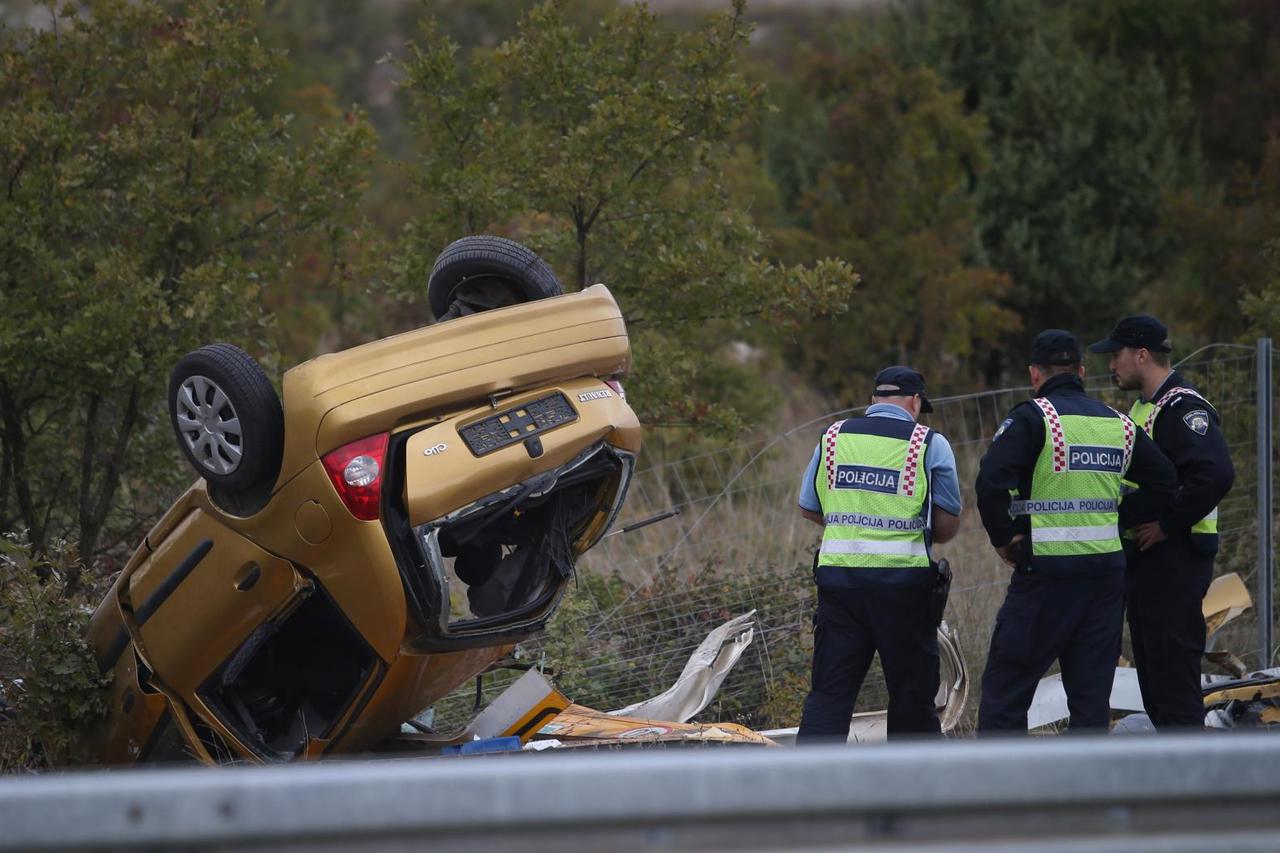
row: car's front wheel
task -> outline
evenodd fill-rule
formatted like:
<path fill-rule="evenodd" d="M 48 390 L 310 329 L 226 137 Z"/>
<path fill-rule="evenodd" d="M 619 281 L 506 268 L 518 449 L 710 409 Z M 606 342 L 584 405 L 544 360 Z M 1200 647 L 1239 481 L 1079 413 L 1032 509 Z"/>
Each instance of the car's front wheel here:
<path fill-rule="evenodd" d="M 261 367 L 251 356 L 231 344 L 220 343 L 205 346 L 183 357 L 171 372 L 168 397 L 170 417 L 180 448 L 198 474 L 211 485 L 231 495 L 271 486 L 279 472 L 283 448 L 283 415 L 280 399 Z"/>

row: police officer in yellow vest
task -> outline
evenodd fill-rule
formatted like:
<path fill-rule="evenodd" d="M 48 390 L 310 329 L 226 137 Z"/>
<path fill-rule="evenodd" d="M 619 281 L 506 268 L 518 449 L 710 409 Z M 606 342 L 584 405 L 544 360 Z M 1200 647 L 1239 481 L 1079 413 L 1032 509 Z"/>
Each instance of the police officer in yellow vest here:
<path fill-rule="evenodd" d="M 1216 409 L 1170 365 L 1171 347 L 1166 327 L 1152 316 L 1139 315 L 1122 318 L 1109 337 L 1090 346 L 1090 351 L 1110 354 L 1110 371 L 1119 389 L 1141 392 L 1129 415 L 1149 435 L 1177 469 L 1179 485 L 1176 499 L 1160 518 L 1126 532 L 1127 576 L 1127 611 L 1133 652 L 1145 709 L 1158 730 L 1203 726 L 1204 712 L 1200 683 L 1201 661 L 1207 636 L 1201 603 L 1212 577 L 1214 557 L 1218 549 L 1217 507 L 1233 485 L 1234 469 Z M 1135 496 L 1124 498 L 1125 514 Z"/>
<path fill-rule="evenodd" d="M 1014 569 L 995 627 L 983 676 L 978 731 L 1026 731 L 1028 710 L 1038 683 L 1055 660 L 1059 661 L 1073 729 L 1108 727 L 1109 698 L 1121 642 L 1125 561 L 1118 530 L 1118 507 L 1124 476 L 1142 485 L 1146 493 L 1131 506 L 1138 520 L 1156 519 L 1172 498 L 1176 481 L 1173 466 L 1130 419 L 1084 393 L 1081 349 L 1077 338 L 1063 330 L 1046 330 L 1033 341 L 1029 371 L 1035 397 L 1012 408 L 981 461 L 975 489 L 983 524 L 1000 557 Z"/>
<path fill-rule="evenodd" d="M 915 421 L 921 413 L 932 412 L 922 375 L 910 367 L 892 366 L 876 376 L 874 395 L 865 415 L 831 424 L 819 443 L 802 481 L 800 508 L 803 516 L 823 526 L 823 541 L 814 561 L 818 590 L 811 691 L 806 699 L 796 742 L 846 741 L 855 700 L 875 653 L 879 653 L 889 695 L 887 724 L 889 737 L 915 733 L 938 735 L 940 728 L 934 703 L 940 680 L 935 618 L 930 614 L 937 574 L 930 557 L 931 543 L 949 541 L 958 529 L 961 506 L 954 456 L 944 436 Z"/>

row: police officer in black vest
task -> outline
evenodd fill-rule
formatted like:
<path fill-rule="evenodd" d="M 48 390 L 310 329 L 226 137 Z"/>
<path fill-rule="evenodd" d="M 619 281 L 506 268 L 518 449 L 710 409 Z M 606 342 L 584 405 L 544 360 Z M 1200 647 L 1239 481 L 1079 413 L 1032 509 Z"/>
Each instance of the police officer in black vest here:
<path fill-rule="evenodd" d="M 1047 330 L 1033 341 L 1029 372 L 1036 396 L 1012 409 L 982 460 L 975 488 L 979 511 L 993 547 L 1014 571 L 994 629 L 983 679 L 978 730 L 1026 732 L 1028 710 L 1038 683 L 1056 659 L 1060 664 L 1073 730 L 1108 727 L 1109 698 L 1121 642 L 1125 562 L 1118 531 L 1118 505 L 1124 476 L 1143 485 L 1147 492 L 1128 508 L 1144 520 L 1155 519 L 1172 497 L 1176 480 L 1173 466 L 1129 419 L 1084 393 L 1081 348 L 1076 338 L 1063 330 Z"/>
<path fill-rule="evenodd" d="M 1118 388 L 1141 393 L 1129 414 L 1173 463 L 1180 483 L 1176 499 L 1159 518 L 1127 531 L 1127 612 L 1135 664 L 1146 712 L 1158 730 L 1203 727 L 1204 711 L 1199 674 L 1207 636 L 1201 603 L 1212 578 L 1214 558 L 1218 548 L 1217 507 L 1233 485 L 1234 471 L 1227 443 L 1221 431 L 1218 412 L 1170 363 L 1171 346 L 1166 327 L 1151 315 L 1136 315 L 1121 319 L 1108 338 L 1089 346 L 1092 352 L 1110 354 L 1110 371 Z M 1125 497 L 1123 508 L 1140 495 Z"/>

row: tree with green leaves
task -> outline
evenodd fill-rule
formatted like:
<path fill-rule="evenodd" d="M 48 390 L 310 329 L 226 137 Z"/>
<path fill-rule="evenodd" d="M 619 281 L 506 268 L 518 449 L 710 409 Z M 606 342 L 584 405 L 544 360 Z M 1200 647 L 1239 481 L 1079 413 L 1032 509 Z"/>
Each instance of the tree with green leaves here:
<path fill-rule="evenodd" d="M 716 393 L 716 348 L 741 333 L 745 324 L 790 324 L 843 309 L 852 293 L 857 277 L 843 261 L 822 261 L 810 268 L 770 264 L 766 242 L 746 211 L 732 201 L 729 169 L 743 127 L 753 116 L 762 92 L 745 78 L 739 65 L 750 31 L 742 0 L 698 29 L 677 33 L 641 4 L 619 6 L 594 27 L 579 27 L 566 14 L 567 3 L 551 0 L 522 16 L 516 35 L 493 48 L 461 49 L 428 19 L 405 65 L 405 88 L 421 138 L 419 155 L 409 175 L 432 209 L 406 231 L 397 264 L 399 290 L 416 296 L 424 285 L 431 260 L 444 245 L 462 234 L 491 231 L 525 240 L 549 259 L 570 290 L 605 281 L 619 300 L 632 335 L 635 364 L 629 395 L 645 422 L 733 427 L 738 421 Z"/>
<path fill-rule="evenodd" d="M 175 12 L 158 2 L 101 1 L 84 11 L 73 4 L 48 8 L 47 26 L 0 32 L 0 393 L 0 529 L 26 528 L 38 552 L 54 537 L 69 537 L 87 560 L 122 532 L 143 474 L 171 468 L 176 460 L 163 403 L 169 368 L 184 353 L 210 341 L 229 340 L 262 352 L 265 318 L 260 304 L 290 261 L 293 238 L 330 229 L 357 201 L 374 138 L 362 116 L 348 113 L 316 130 L 311 144 L 302 147 L 291 138 L 289 116 L 263 110 L 260 99 L 283 60 L 255 37 L 260 4 L 247 0 L 194 0 Z"/>
<path fill-rule="evenodd" d="M 1029 328 L 1059 326 L 1099 335 L 1164 268 L 1174 247 L 1159 226 L 1164 193 L 1186 178 L 1192 144 L 1190 103 L 1186 93 L 1167 81 L 1151 55 L 1138 55 L 1130 62 L 1103 47 L 1079 41 L 1071 5 L 1037 0 L 941 0 L 910 5 L 898 19 L 898 49 L 908 63 L 935 67 L 949 86 L 961 91 L 966 109 L 984 117 L 990 131 L 991 165 L 976 186 L 979 209 L 978 226 L 987 264 L 1010 275 L 1013 285 L 1004 304 L 1021 315 Z M 995 362 L 989 378 L 998 380 L 1001 364 Z"/>
<path fill-rule="evenodd" d="M 865 377 L 888 362 L 910 363 L 924 368 L 934 382 L 969 381 L 980 372 L 982 356 L 1021 323 L 1016 315 L 1000 304 L 1011 288 L 1007 277 L 979 262 L 975 225 L 978 211 L 972 187 L 988 166 L 985 124 L 980 116 L 965 113 L 958 93 L 944 91 L 937 74 L 926 68 L 903 69 L 885 50 L 869 49 L 852 59 L 817 53 L 805 74 L 809 89 L 826 103 L 829 160 L 799 204 L 819 251 L 851 259 L 864 277 L 868 296 L 860 302 L 856 332 L 846 324 L 810 324 L 799 352 L 813 375 L 841 391 L 845 399 L 860 399 L 865 393 Z"/>

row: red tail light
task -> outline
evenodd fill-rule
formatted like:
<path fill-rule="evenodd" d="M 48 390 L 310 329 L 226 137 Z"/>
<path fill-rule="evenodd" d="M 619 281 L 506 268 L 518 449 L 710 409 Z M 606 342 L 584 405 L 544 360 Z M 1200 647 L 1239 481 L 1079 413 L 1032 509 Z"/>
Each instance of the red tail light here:
<path fill-rule="evenodd" d="M 327 454 L 321 460 L 340 497 L 353 516 L 362 520 L 377 520 L 380 512 L 380 494 L 384 479 L 386 449 L 388 441 L 387 433 L 359 439 Z"/>
<path fill-rule="evenodd" d="M 612 389 L 620 399 L 624 400 L 627 398 L 621 382 L 616 379 L 606 379 L 604 381 L 606 385 Z"/>

